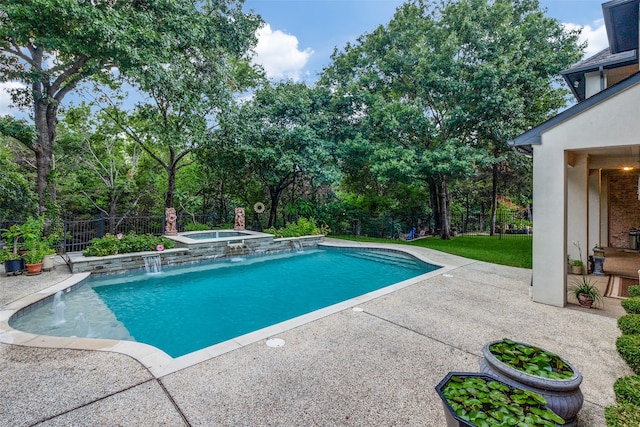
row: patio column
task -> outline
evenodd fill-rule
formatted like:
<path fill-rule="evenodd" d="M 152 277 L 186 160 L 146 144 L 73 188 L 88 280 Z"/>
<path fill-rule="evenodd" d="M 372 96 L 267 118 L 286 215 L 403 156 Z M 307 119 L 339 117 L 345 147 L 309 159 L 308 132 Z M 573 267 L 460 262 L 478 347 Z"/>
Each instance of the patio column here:
<path fill-rule="evenodd" d="M 566 294 L 565 290 L 567 261 L 566 256 L 566 232 L 567 204 L 566 197 L 568 156 L 559 144 L 546 144 L 534 145 L 533 166 L 534 171 L 533 194 L 534 220 L 533 245 L 533 273 L 532 299 L 536 302 L 562 307 L 566 304 Z"/>

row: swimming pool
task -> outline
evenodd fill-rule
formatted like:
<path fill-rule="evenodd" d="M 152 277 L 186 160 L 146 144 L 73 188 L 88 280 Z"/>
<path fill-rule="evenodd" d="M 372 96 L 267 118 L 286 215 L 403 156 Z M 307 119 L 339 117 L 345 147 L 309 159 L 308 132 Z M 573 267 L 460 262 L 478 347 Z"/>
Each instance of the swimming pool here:
<path fill-rule="evenodd" d="M 161 349 L 174 358 L 233 338 L 435 270 L 438 266 L 425 263 L 411 256 L 394 251 L 352 250 L 324 248 L 269 256 L 227 260 L 185 268 L 168 269 L 156 276 L 142 273 L 94 278 L 74 291 L 63 293 L 64 319 L 60 316 L 60 304 L 46 304 L 10 321 L 12 328 L 41 335 L 95 337 L 143 342 Z"/>

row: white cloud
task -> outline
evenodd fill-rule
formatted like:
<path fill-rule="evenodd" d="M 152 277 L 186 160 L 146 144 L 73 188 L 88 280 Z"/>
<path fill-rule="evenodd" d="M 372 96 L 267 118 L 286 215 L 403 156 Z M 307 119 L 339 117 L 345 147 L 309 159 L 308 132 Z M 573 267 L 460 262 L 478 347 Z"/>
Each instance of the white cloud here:
<path fill-rule="evenodd" d="M 583 28 L 579 39 L 581 43 L 586 41 L 588 44 L 585 53 L 585 59 L 595 54 L 608 47 L 608 41 L 604 19 L 593 21 L 593 25 L 586 25 L 582 26 L 577 24 L 569 23 L 562 24 L 569 30 L 573 30 Z"/>
<path fill-rule="evenodd" d="M 25 88 L 25 85 L 18 82 L 2 82 L 0 85 L 0 115 L 15 115 L 19 110 L 15 107 L 11 107 L 12 102 L 11 97 L 9 91 L 12 89 Z"/>
<path fill-rule="evenodd" d="M 301 73 L 310 58 L 314 53 L 313 49 L 308 48 L 302 51 L 298 49 L 298 39 L 294 36 L 278 30 L 273 31 L 268 23 L 257 30 L 258 43 L 255 49 L 254 62 L 262 65 L 269 79 L 291 79 L 299 82 Z"/>

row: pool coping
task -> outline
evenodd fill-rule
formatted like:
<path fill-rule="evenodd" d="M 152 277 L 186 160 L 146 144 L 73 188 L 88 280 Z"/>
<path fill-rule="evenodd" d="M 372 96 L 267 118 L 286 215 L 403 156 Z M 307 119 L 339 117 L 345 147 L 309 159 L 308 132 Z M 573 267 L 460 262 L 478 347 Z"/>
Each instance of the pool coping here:
<path fill-rule="evenodd" d="M 234 338 L 179 357 L 173 358 L 158 348 L 145 343 L 107 339 L 70 337 L 58 337 L 32 334 L 14 329 L 9 325 L 9 319 L 16 313 L 30 306 L 35 307 L 45 303 L 59 291 L 63 291 L 81 285 L 92 273 L 76 273 L 59 283 L 14 301 L 0 309 L 0 343 L 35 347 L 75 349 L 114 352 L 130 356 L 146 367 L 154 377 L 159 378 L 254 343 L 276 337 L 279 334 L 344 310 L 355 308 L 359 305 L 447 272 L 458 267 L 436 262 L 424 255 L 418 248 L 393 246 L 355 242 L 323 242 L 319 246 L 361 249 L 373 249 L 396 252 L 404 252 L 422 261 L 438 266 L 438 269 L 308 313 Z"/>

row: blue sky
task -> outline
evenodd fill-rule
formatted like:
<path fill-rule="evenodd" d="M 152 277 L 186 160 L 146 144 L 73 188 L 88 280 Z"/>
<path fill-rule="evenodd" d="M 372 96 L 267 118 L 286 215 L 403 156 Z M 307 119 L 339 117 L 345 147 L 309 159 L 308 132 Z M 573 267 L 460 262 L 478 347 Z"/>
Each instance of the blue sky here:
<path fill-rule="evenodd" d="M 404 2 L 398 0 L 246 0 L 245 11 L 252 10 L 263 17 L 266 25 L 259 31 L 256 61 L 263 65 L 269 77 L 276 79 L 289 79 L 314 83 L 322 69 L 329 64 L 331 55 L 335 47 L 341 48 L 348 42 L 353 42 L 361 35 L 389 22 L 398 6 Z M 541 6 L 547 9 L 549 15 L 571 28 L 583 27 L 583 39 L 590 41 L 587 57 L 608 46 L 602 16 L 601 1 L 581 0 L 541 0 Z M 16 109 L 10 108 L 8 95 L 4 88 L 17 85 L 9 82 L 0 84 L 0 115 L 7 114 L 21 115 Z M 70 97 L 73 101 L 78 101 L 76 96 Z M 66 103 L 71 99 L 65 99 Z"/>
<path fill-rule="evenodd" d="M 263 18 L 267 26 L 260 31 L 257 62 L 262 64 L 270 77 L 277 79 L 284 78 L 314 82 L 324 66 L 328 65 L 331 54 L 335 47 L 342 48 L 346 43 L 355 41 L 359 35 L 370 32 L 379 25 L 388 23 L 398 6 L 404 2 L 396 0 L 248 0 L 245 4 L 245 10 L 252 10 Z M 595 53 L 607 46 L 600 1 L 580 0 L 548 0 L 541 2 L 541 6 L 547 9 L 548 15 L 571 27 L 583 27 L 583 38 L 590 41 L 589 55 Z"/>

